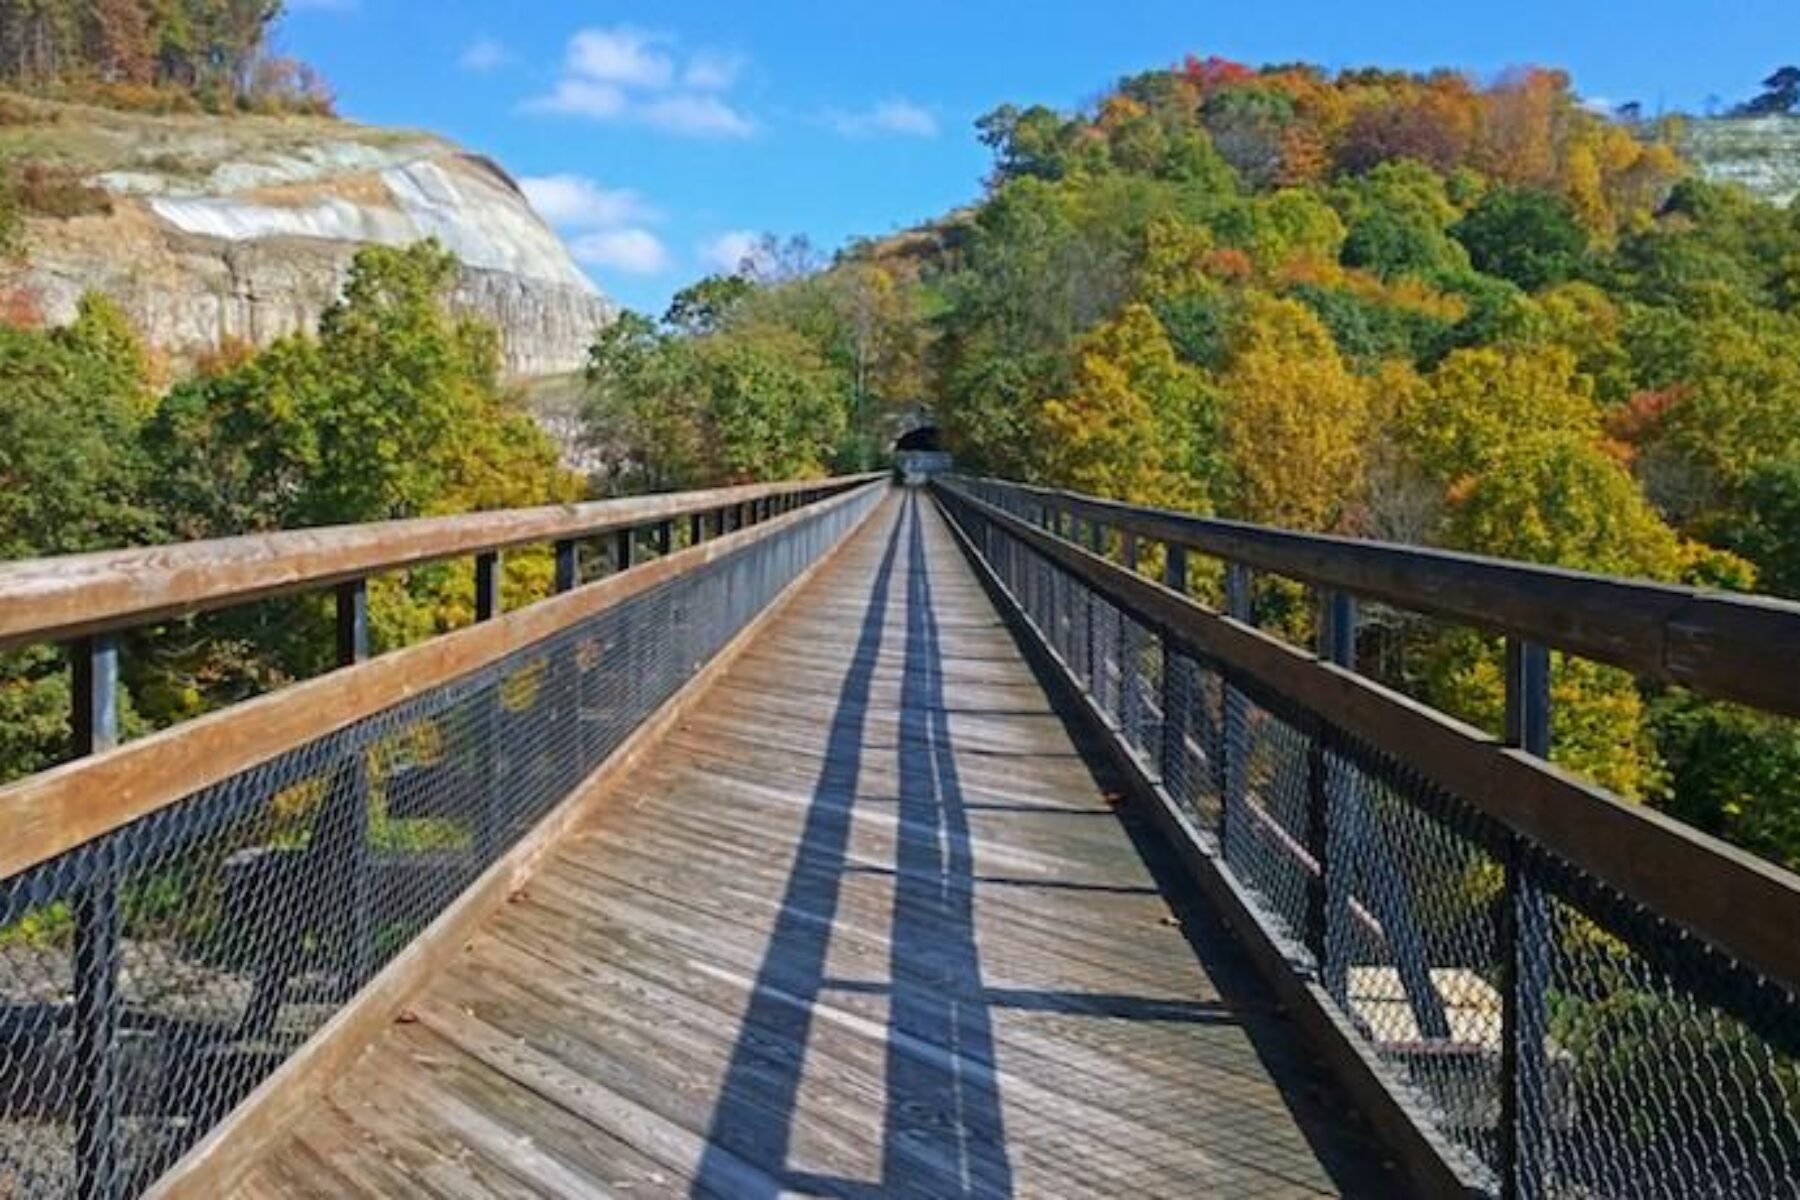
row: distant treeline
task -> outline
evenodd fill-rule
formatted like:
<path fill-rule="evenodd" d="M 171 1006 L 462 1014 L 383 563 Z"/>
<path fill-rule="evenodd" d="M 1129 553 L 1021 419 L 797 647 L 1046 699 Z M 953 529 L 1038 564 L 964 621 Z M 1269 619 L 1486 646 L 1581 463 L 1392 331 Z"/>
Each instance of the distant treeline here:
<path fill-rule="evenodd" d="M 279 0 L 0 0 L 0 84 L 29 92 L 140 109 L 225 111 L 234 110 L 330 112 L 331 100 L 321 78 L 307 65 L 270 52 L 270 32 L 284 8 Z"/>

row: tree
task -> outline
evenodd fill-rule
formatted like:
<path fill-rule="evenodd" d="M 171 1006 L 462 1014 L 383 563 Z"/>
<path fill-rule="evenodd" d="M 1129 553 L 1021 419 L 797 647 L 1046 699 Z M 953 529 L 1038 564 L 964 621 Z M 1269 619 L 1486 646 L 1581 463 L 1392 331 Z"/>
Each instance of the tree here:
<path fill-rule="evenodd" d="M 110 302 L 92 296 L 82 299 L 74 325 L 49 332 L 0 327 L 0 469 L 0 559 L 73 553 L 157 540 L 161 524 L 143 496 L 147 470 L 136 440 L 145 396 L 142 351 Z M 49 766 L 66 756 L 70 699 L 68 668 L 59 648 L 36 646 L 0 653 L 0 782 Z M 128 697 L 121 697 L 121 711 L 128 730 L 140 727 Z"/>
<path fill-rule="evenodd" d="M 1776 70 L 1762 82 L 1763 93 L 1741 105 L 1735 111 L 1741 115 L 1755 116 L 1790 114 L 1800 103 L 1800 67 L 1789 65 Z"/>
<path fill-rule="evenodd" d="M 803 337 L 787 329 L 761 329 L 752 334 L 707 339 L 695 347 L 707 393 L 707 417 L 725 480 L 735 482 L 763 479 L 803 478 L 822 474 L 847 426 L 847 391 L 843 379 Z"/>
<path fill-rule="evenodd" d="M 279 0 L 0 0 L 0 83 L 127 107 L 167 108 L 198 105 L 219 113 L 249 106 L 265 111 L 330 113 L 328 89 L 309 66 L 270 53 L 270 31 L 283 10 Z"/>
<path fill-rule="evenodd" d="M 705 398 L 688 342 L 666 335 L 644 316 L 627 310 L 602 330 L 590 350 L 586 372 L 589 391 L 583 410 L 586 443 L 602 458 L 599 486 L 611 493 L 648 492 L 698 486 L 718 481 L 705 423 Z"/>
<path fill-rule="evenodd" d="M 1038 415 L 1037 428 L 1046 448 L 1046 479 L 1059 485 L 1139 504 L 1210 512 L 1220 469 L 1211 449 L 1216 443 L 1216 409 L 1202 373 L 1180 362 L 1157 316 L 1147 305 L 1135 304 L 1084 339 L 1073 387 L 1067 396 L 1047 401 Z"/>
<path fill-rule="evenodd" d="M 1229 364 L 1219 379 L 1222 394 L 1221 437 L 1234 483 L 1228 515 L 1300 529 L 1328 530 L 1360 502 L 1369 409 L 1367 387 L 1342 362 L 1327 330 L 1309 310 L 1295 301 L 1256 297 L 1245 300 L 1231 338 Z"/>
<path fill-rule="evenodd" d="M 85 551 L 153 537 L 157 522 L 143 504 L 144 465 L 136 447 L 145 391 L 142 351 L 110 301 L 93 295 L 83 299 L 74 325 L 47 333 L 0 326 L 0 434 L 0 559 Z"/>
<path fill-rule="evenodd" d="M 1467 269 L 1467 255 L 1447 232 L 1460 213 L 1449 197 L 1445 180 L 1417 162 L 1383 163 L 1361 178 L 1341 182 L 1331 195 L 1348 228 L 1342 251 L 1344 265 L 1364 268 L 1387 280 L 1407 275 L 1434 277 Z"/>
<path fill-rule="evenodd" d="M 460 512 L 571 499 L 579 489 L 559 464 L 555 448 L 498 381 L 498 337 L 489 326 L 449 313 L 446 303 L 457 265 L 445 251 L 429 241 L 407 248 L 368 247 L 357 253 L 340 300 L 323 315 L 318 336 L 293 335 L 235 364 L 172 389 L 145 430 L 158 508 L 184 538 Z M 324 609 L 307 597 L 266 610 L 210 617 L 213 647 L 243 645 L 257 650 L 220 656 L 201 644 L 173 646 L 159 664 L 163 672 L 207 684 L 173 692 L 197 708 L 326 666 L 330 647 Z M 376 644 L 391 647 L 454 624 L 472 610 L 473 578 L 466 569 L 436 568 L 373 583 L 370 620 Z M 506 574 L 515 600 L 539 572 L 532 555 L 511 555 Z"/>
<path fill-rule="evenodd" d="M 717 274 L 706 277 L 676 293 L 663 317 L 664 323 L 684 333 L 699 334 L 714 332 L 721 328 L 755 291 L 755 284 L 741 274 Z"/>
<path fill-rule="evenodd" d="M 1531 292 L 1568 281 L 1579 272 L 1588 248 L 1586 233 L 1576 221 L 1569 203 L 1558 197 L 1533 189 L 1505 187 L 1488 192 L 1450 231 L 1468 252 L 1471 263 L 1479 270 L 1508 280 Z"/>
<path fill-rule="evenodd" d="M 976 119 L 979 140 L 992 151 L 995 159 L 992 181 L 996 187 L 1009 180 L 1026 177 L 1057 179 L 1064 174 L 1072 131 L 1069 124 L 1051 110 L 1041 105 L 1022 110 L 1008 103 Z"/>

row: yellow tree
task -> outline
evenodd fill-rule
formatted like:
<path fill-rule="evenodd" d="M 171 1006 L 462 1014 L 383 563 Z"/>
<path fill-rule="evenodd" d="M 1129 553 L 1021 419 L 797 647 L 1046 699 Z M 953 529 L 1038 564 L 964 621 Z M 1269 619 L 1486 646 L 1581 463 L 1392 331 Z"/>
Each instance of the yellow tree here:
<path fill-rule="evenodd" d="M 1478 553 L 1632 577 L 1675 580 L 1704 569 L 1744 577 L 1742 566 L 1699 555 L 1654 510 L 1624 465 L 1602 443 L 1598 407 L 1570 349 L 1552 343 L 1458 351 L 1433 372 L 1429 388 L 1402 415 L 1399 433 L 1419 472 L 1445 489 L 1442 541 Z M 1629 798 L 1654 791 L 1662 771 L 1647 729 L 1642 696 L 1629 674 L 1590 662 L 1558 656 L 1555 665 L 1553 752 L 1558 761 Z M 1501 665 L 1497 648 L 1486 640 L 1453 633 L 1428 639 L 1427 699 L 1490 727 L 1498 727 L 1502 706 Z M 1559 298 L 1580 310 L 1578 294 Z"/>
<path fill-rule="evenodd" d="M 1310 309 L 1295 301 L 1247 293 L 1233 331 L 1228 362 L 1220 380 L 1222 393 L 1221 438 L 1234 483 L 1232 514 L 1251 520 L 1310 530 L 1331 529 L 1362 502 L 1370 387 L 1344 364 L 1328 331 Z"/>
<path fill-rule="evenodd" d="M 1161 322 L 1146 304 L 1134 304 L 1083 339 L 1072 388 L 1065 395 L 1043 403 L 1036 420 L 1048 480 L 1059 485 L 1140 504 L 1209 512 L 1211 500 L 1206 431 L 1209 403 L 1203 374 L 1178 360 Z"/>

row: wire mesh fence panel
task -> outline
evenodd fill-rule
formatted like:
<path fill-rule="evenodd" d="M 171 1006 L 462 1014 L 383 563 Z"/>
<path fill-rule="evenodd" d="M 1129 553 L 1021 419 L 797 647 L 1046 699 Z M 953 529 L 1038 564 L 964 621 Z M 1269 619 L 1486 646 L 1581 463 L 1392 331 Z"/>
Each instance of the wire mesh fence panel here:
<path fill-rule="evenodd" d="M 879 497 L 870 490 L 687 571 L 455 681 L 303 745 L 0 884 L 0 1196 L 127 1196 L 142 1190 L 293 1052 L 501 855 L 558 804 L 803 570 L 840 539 Z"/>
<path fill-rule="evenodd" d="M 1283 936 L 1296 945 L 1303 945 L 1309 889 L 1318 867 L 1307 844 L 1312 740 L 1307 728 L 1250 699 L 1241 686 L 1228 684 L 1225 692 L 1223 745 L 1224 779 L 1221 820 L 1223 859 L 1248 887 Z"/>
<path fill-rule="evenodd" d="M 1499 824 L 1404 761 L 1363 744 L 1252 680 L 1219 668 L 1172 632 L 1120 608 L 1095 585 L 961 498 L 953 484 L 945 493 L 948 508 L 1043 640 L 1063 650 L 1059 613 L 1041 598 L 1073 593 L 1097 618 L 1095 667 L 1084 671 L 1063 651 L 1071 679 L 1115 725 L 1115 735 L 1187 814 L 1292 969 L 1317 983 L 1407 1113 L 1431 1130 L 1466 1181 L 1482 1192 L 1557 1199 L 1800 1196 L 1800 997 Z"/>
<path fill-rule="evenodd" d="M 1800 1018 L 1792 996 L 1658 917 L 1546 856 L 1534 856 L 1530 864 L 1547 891 L 1546 937 L 1533 954 L 1546 985 L 1547 1011 L 1544 1059 L 1548 1080 L 1545 1173 L 1555 1194 L 1651 1197 L 1800 1195 Z"/>
<path fill-rule="evenodd" d="M 1499 1155 L 1502 1028 L 1501 961 L 1496 922 L 1503 881 L 1501 860 L 1490 851 L 1495 831 L 1403 766 L 1346 740 L 1327 753 L 1331 795 L 1325 856 L 1329 869 L 1321 978 L 1332 997 L 1376 1051 L 1418 1098 L 1479 1174 L 1492 1171 Z"/>

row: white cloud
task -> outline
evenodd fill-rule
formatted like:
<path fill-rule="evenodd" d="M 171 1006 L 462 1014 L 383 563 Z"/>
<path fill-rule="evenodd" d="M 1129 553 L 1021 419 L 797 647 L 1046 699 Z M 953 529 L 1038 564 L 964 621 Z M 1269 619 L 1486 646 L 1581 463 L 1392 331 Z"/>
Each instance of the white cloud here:
<path fill-rule="evenodd" d="M 725 273 L 736 273 L 743 268 L 747 259 L 753 263 L 761 258 L 762 234 L 751 230 L 731 230 L 702 243 L 698 248 L 698 257 L 703 264 Z"/>
<path fill-rule="evenodd" d="M 548 222 L 559 227 L 581 229 L 596 229 L 658 220 L 660 215 L 633 190 L 605 188 L 589 178 L 566 173 L 520 178 L 520 186 L 533 207 Z"/>
<path fill-rule="evenodd" d="M 670 83 L 674 75 L 674 64 L 670 57 L 654 47 L 668 39 L 627 26 L 611 29 L 584 28 L 574 35 L 568 48 L 567 67 L 569 73 L 590 80 L 642 88 L 662 88 Z"/>
<path fill-rule="evenodd" d="M 702 49 L 690 58 L 682 74 L 682 82 L 687 87 L 704 91 L 722 91 L 734 86 L 746 63 L 741 55 Z"/>
<path fill-rule="evenodd" d="M 745 64 L 742 57 L 703 47 L 680 59 L 674 37 L 626 26 L 581 29 L 570 40 L 562 74 L 550 91 L 527 100 L 522 108 L 530 112 L 576 116 L 597 121 L 639 124 L 686 136 L 745 137 L 755 132 L 755 121 L 722 96 L 734 85 Z"/>
<path fill-rule="evenodd" d="M 824 122 L 842 136 L 860 138 L 886 135 L 922 137 L 935 137 L 939 131 L 936 119 L 928 109 L 903 99 L 896 99 L 879 103 L 870 109 L 856 112 L 828 111 L 824 117 Z"/>
<path fill-rule="evenodd" d="M 570 244 L 571 253 L 580 263 L 636 275 L 655 275 L 667 270 L 671 264 L 670 255 L 660 239 L 648 230 L 633 227 L 589 232 L 576 237 Z"/>
<path fill-rule="evenodd" d="M 465 48 L 459 58 L 459 64 L 463 69 L 478 73 L 490 72 L 511 63 L 514 57 L 504 44 L 490 37 L 479 37 Z"/>
<path fill-rule="evenodd" d="M 526 101 L 526 111 L 578 116 L 604 121 L 622 117 L 627 107 L 627 97 L 622 89 L 610 84 L 565 78 L 559 82 L 553 92 Z"/>
<path fill-rule="evenodd" d="M 636 111 L 635 118 L 651 126 L 682 134 L 745 137 L 754 132 L 755 125 L 748 117 L 715 96 L 677 93 L 642 104 Z"/>

